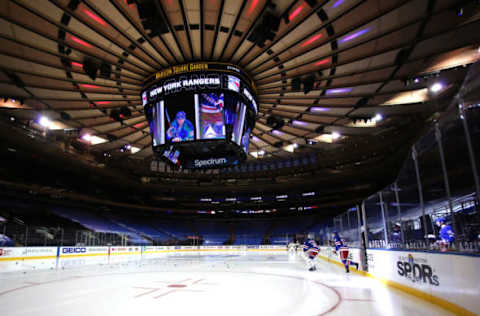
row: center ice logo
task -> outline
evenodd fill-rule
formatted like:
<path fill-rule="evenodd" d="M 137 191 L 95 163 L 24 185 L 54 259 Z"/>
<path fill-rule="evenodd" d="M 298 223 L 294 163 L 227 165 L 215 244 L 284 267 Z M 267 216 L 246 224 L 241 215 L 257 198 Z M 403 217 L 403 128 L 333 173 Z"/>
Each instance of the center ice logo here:
<path fill-rule="evenodd" d="M 433 274 L 434 270 L 428 263 L 425 259 L 414 259 L 412 255 L 408 255 L 408 257 L 399 257 L 399 260 L 397 262 L 397 273 L 401 276 L 405 277 L 413 282 L 421 282 L 431 284 L 429 285 L 439 286 L 439 280 L 438 276 Z M 415 262 L 420 260 L 420 263 Z"/>

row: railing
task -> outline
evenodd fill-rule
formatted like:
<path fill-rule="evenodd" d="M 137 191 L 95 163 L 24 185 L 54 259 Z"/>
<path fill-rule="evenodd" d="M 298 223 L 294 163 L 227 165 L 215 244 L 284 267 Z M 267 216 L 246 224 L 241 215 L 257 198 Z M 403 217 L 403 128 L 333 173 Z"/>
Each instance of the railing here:
<path fill-rule="evenodd" d="M 168 237 L 164 235 L 154 235 L 143 233 L 139 230 L 136 234 L 121 232 L 96 232 L 89 230 L 79 230 L 66 227 L 51 227 L 24 225 L 17 223 L 0 223 L 0 246 L 20 246 L 24 247 L 31 246 L 102 246 L 119 245 L 123 246 L 138 245 L 167 246 L 231 245 L 246 244 L 285 245 L 294 238 L 291 234 L 276 234 L 272 235 L 267 239 L 264 238 L 264 232 L 260 232 L 252 234 L 231 234 L 223 233 L 219 234 L 211 233 L 200 234 L 196 233 L 184 233 L 176 238 Z"/>
<path fill-rule="evenodd" d="M 373 240 L 369 242 L 369 248 L 401 249 L 410 250 L 423 250 L 445 252 L 451 252 L 474 253 L 480 253 L 480 241 L 467 241 L 455 242 L 451 244 L 446 245 L 438 241 L 414 241 L 403 243 L 387 243 L 383 240 Z"/>

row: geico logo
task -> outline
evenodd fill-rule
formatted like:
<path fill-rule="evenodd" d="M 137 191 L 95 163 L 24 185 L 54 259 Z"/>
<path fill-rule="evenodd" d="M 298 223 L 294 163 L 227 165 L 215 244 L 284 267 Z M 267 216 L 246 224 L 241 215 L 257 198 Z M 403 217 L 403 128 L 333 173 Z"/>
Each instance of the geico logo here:
<path fill-rule="evenodd" d="M 439 286 L 439 280 L 437 275 L 433 275 L 433 271 L 432 267 L 426 264 L 422 264 L 412 263 L 404 261 L 398 261 L 397 264 L 398 271 L 397 269 L 398 274 L 412 280 L 412 282 L 420 282 L 427 283 L 427 279 L 430 285 Z"/>
<path fill-rule="evenodd" d="M 70 248 L 64 248 L 62 249 L 62 253 L 86 253 L 86 248 L 76 248 L 72 247 Z"/>

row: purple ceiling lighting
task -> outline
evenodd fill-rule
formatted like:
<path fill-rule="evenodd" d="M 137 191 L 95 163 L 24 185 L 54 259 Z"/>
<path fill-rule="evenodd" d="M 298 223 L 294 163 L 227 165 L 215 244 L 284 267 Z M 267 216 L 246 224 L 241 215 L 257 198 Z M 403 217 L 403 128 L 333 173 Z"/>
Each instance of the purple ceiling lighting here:
<path fill-rule="evenodd" d="M 340 0 L 336 1 L 332 7 L 332 8 L 336 8 L 345 2 L 343 1 L 345 0 Z"/>
<path fill-rule="evenodd" d="M 325 112 L 330 110 L 328 108 L 320 107 L 312 107 L 311 109 L 310 107 L 310 112 Z"/>
<path fill-rule="evenodd" d="M 272 134 L 279 136 L 283 135 L 284 134 L 280 131 L 278 130 L 274 130 L 273 129 Z"/>
<path fill-rule="evenodd" d="M 292 122 L 293 125 L 301 126 L 305 126 L 308 124 L 302 121 L 294 120 Z"/>
<path fill-rule="evenodd" d="M 258 142 L 259 140 L 259 138 L 255 136 L 253 136 L 252 139 L 253 141 Z"/>
<path fill-rule="evenodd" d="M 348 41 L 352 40 L 362 35 L 363 35 L 369 31 L 370 31 L 370 28 L 366 28 L 362 30 L 360 30 L 345 37 L 339 40 L 339 43 L 344 43 Z"/>
<path fill-rule="evenodd" d="M 328 95 L 335 94 L 348 93 L 352 91 L 352 88 L 339 88 L 337 89 L 330 89 L 326 91 L 327 96 Z"/>

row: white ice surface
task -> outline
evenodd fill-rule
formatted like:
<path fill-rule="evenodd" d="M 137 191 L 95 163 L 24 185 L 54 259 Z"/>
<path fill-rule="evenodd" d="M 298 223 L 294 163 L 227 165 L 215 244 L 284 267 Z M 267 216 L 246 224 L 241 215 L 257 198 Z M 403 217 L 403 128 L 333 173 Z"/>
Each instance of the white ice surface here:
<path fill-rule="evenodd" d="M 248 253 L 200 254 L 189 253 L 154 259 L 130 260 L 124 256 L 115 262 L 84 266 L 85 259 L 70 259 L 60 265 L 61 269 L 4 273 L 0 274 L 0 316 L 21 316 L 25 315 L 46 316 L 62 315 L 85 316 L 201 315 L 218 316 L 237 315 L 285 316 L 316 315 L 386 315 L 452 315 L 424 301 L 387 287 L 372 279 L 354 274 L 347 275 L 341 267 L 317 259 L 317 272 L 306 271 L 305 262 L 300 255 L 289 253 Z"/>

